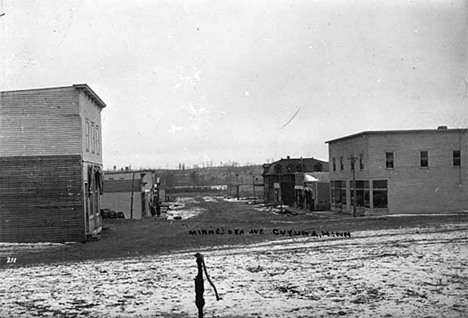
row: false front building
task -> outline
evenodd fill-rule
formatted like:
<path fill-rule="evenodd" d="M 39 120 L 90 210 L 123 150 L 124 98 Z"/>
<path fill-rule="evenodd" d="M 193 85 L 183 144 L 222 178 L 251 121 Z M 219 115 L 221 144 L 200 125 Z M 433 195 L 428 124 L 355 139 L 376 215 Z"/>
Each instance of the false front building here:
<path fill-rule="evenodd" d="M 339 211 L 354 212 L 355 205 L 358 214 L 367 215 L 461 211 L 468 209 L 468 176 L 466 151 L 468 131 L 459 129 L 448 129 L 443 125 L 437 129 L 421 130 L 367 131 L 328 141 L 330 164 L 331 200 L 332 210 Z M 354 205 L 354 192 L 357 200 Z"/>
<path fill-rule="evenodd" d="M 102 193 L 102 175 L 101 112 L 106 105 L 85 83 L 66 87 L 0 92 L 0 242 L 46 242 L 83 241 L 90 237 L 97 237 L 102 227 L 100 211 L 100 197 Z"/>

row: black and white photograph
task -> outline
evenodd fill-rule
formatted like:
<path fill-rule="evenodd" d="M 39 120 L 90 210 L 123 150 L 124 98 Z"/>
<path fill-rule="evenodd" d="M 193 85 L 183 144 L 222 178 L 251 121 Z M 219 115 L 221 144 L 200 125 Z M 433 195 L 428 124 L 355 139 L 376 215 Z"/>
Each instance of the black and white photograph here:
<path fill-rule="evenodd" d="M 468 318 L 468 0 L 0 0 L 0 318 L 54 317 L 59 318 L 313 318 L 317 317 Z"/>

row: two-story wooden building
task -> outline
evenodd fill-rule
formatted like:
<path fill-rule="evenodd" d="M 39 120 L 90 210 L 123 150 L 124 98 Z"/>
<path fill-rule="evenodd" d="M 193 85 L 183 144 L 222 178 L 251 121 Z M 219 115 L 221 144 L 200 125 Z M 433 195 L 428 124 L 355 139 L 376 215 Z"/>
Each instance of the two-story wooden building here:
<path fill-rule="evenodd" d="M 370 215 L 408 213 L 443 212 L 468 210 L 468 164 L 467 157 L 468 133 L 466 129 L 452 129 L 442 126 L 437 129 L 417 130 L 366 131 L 328 141 L 329 149 L 332 210 L 354 212 L 354 193 L 356 193 L 356 209 L 358 214 Z"/>
<path fill-rule="evenodd" d="M 100 214 L 100 198 L 103 190 L 102 183 L 102 140 L 101 111 L 107 106 L 87 84 L 79 84 L 66 87 L 21 90 L 0 92 L 0 242 L 32 242 L 47 241 L 52 242 L 75 241 L 83 241 L 90 237 L 99 235 L 102 227 L 102 220 Z"/>

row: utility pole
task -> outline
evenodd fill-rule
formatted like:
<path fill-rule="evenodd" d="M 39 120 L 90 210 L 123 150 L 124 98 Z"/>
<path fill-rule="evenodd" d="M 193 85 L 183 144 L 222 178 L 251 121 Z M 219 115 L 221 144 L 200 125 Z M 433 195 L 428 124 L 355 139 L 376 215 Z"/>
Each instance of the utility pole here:
<path fill-rule="evenodd" d="M 356 217 L 356 199 L 357 194 L 356 187 L 355 166 L 356 160 L 359 158 L 352 156 L 347 159 L 351 160 L 351 166 L 353 174 L 353 217 Z"/>
<path fill-rule="evenodd" d="M 280 210 L 282 214 L 283 211 L 283 206 L 282 195 L 281 180 L 281 172 L 279 175 L 279 192 L 280 206 Z"/>
<path fill-rule="evenodd" d="M 256 176 L 252 175 L 253 181 L 253 188 L 254 200 L 254 204 L 256 204 L 256 198 L 255 183 L 255 177 Z"/>
<path fill-rule="evenodd" d="M 236 192 L 237 200 L 239 200 L 239 175 L 240 174 L 236 173 Z"/>
<path fill-rule="evenodd" d="M 130 213 L 130 218 L 133 219 L 133 208 L 134 192 L 134 184 L 135 176 L 135 172 L 133 172 L 132 175 L 131 192 L 131 196 Z"/>

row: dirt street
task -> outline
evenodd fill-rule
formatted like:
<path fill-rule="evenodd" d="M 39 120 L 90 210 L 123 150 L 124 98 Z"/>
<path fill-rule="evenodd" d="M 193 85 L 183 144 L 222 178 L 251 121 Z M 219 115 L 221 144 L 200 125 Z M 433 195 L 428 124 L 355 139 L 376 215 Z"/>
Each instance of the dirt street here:
<path fill-rule="evenodd" d="M 205 280 L 205 317 L 468 317 L 468 221 L 464 215 L 447 216 L 448 222 L 441 223 L 431 216 L 406 219 L 402 216 L 355 221 L 346 216 L 326 218 L 322 216 L 294 217 L 259 212 L 263 219 L 245 205 L 207 197 L 194 200 L 193 206 L 204 210 L 197 216 L 172 225 L 172 229 L 184 244 L 175 244 L 175 251 L 150 254 L 147 249 L 135 248 L 139 253 L 135 254 L 124 243 L 122 255 L 112 252 L 114 257 L 72 257 L 88 251 L 93 256 L 101 247 L 96 242 L 78 245 L 49 244 L 23 245 L 0 244 L 0 257 L 5 260 L 0 271 L 0 317 L 195 317 L 197 313 L 195 303 L 194 280 L 197 270 L 194 254 L 199 251 L 204 254 L 209 274 L 222 299 L 217 301 L 210 285 Z M 55 256 L 62 254 L 66 256 L 65 262 L 32 260 L 42 254 Z M 147 226 L 133 222 L 115 225 L 117 234 L 124 227 Z M 162 245 L 168 240 L 169 232 L 160 231 Z M 238 212 L 243 219 L 250 215 L 248 223 L 229 215 Z M 147 223 L 159 228 L 160 221 L 148 220 Z M 113 235 L 103 236 L 102 241 L 110 246 L 109 241 Z M 406 226 L 398 226 L 397 220 L 405 220 Z M 230 207 L 228 215 L 218 210 Z M 367 224 L 368 229 L 361 229 L 359 224 Z M 223 227 L 224 235 L 215 232 Z M 31 261 L 21 264 L 23 257 Z M 129 257 L 120 257 L 129 251 Z M 378 229 L 377 221 L 383 224 Z"/>

